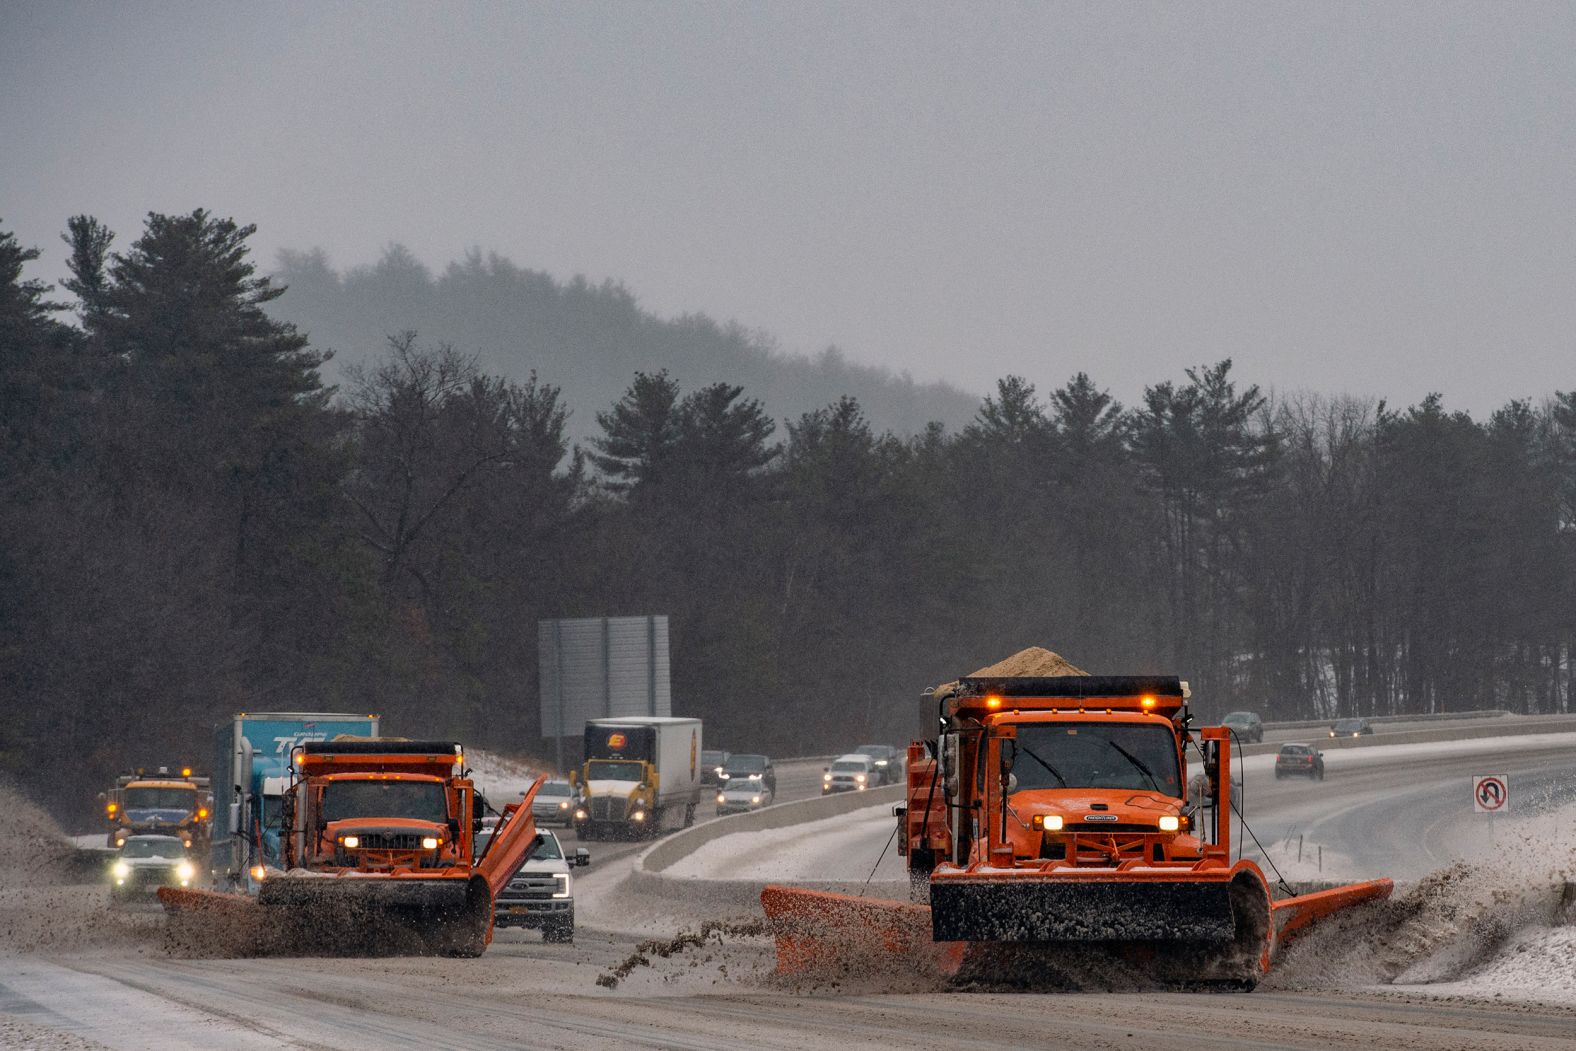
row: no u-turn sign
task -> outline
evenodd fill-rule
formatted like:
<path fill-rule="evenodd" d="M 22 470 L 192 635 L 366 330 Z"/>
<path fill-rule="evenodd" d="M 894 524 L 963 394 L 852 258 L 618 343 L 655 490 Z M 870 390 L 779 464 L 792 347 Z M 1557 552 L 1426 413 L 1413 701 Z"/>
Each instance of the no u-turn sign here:
<path fill-rule="evenodd" d="M 1473 804 L 1475 813 L 1503 813 L 1509 810 L 1508 775 L 1478 775 L 1473 778 Z"/>

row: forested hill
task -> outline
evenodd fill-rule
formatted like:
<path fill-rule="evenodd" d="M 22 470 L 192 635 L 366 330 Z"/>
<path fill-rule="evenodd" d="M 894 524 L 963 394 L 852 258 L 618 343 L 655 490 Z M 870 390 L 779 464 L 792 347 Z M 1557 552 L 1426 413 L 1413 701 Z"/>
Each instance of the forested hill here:
<path fill-rule="evenodd" d="M 885 369 L 856 364 L 831 347 L 813 358 L 776 351 L 769 336 L 694 313 L 667 321 L 643 309 L 627 287 L 609 282 L 593 284 L 580 277 L 562 283 L 545 272 L 521 268 L 503 257 L 472 252 L 436 276 L 403 247 L 395 245 L 374 265 L 336 271 L 321 252 L 283 252 L 274 277 L 290 291 L 269 306 L 273 316 L 299 325 L 317 347 L 335 351 L 325 377 L 335 381 L 346 366 L 380 359 L 392 334 L 415 329 L 426 343 L 449 343 L 489 374 L 523 382 L 534 370 L 541 380 L 559 387 L 571 411 L 570 435 L 583 439 L 594 431 L 594 412 L 619 399 L 635 373 L 666 369 L 686 390 L 721 381 L 744 387 L 778 420 L 795 419 L 847 395 L 856 396 L 876 430 L 913 435 L 935 420 L 955 430 L 967 423 L 979 406 L 979 398 L 942 383 L 920 383 Z"/>

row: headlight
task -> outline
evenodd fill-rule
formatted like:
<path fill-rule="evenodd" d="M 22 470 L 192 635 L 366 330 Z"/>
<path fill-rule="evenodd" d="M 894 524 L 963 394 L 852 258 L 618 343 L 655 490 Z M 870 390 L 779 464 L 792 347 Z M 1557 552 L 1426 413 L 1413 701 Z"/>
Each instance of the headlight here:
<path fill-rule="evenodd" d="M 252 866 L 250 870 L 251 878 L 256 882 L 262 882 L 265 880 L 267 873 L 266 867 L 259 863 Z"/>
<path fill-rule="evenodd" d="M 1180 826 L 1180 821 L 1178 816 L 1174 815 L 1161 815 L 1158 820 L 1158 827 L 1161 832 L 1175 832 L 1179 830 Z"/>
<path fill-rule="evenodd" d="M 426 850 L 437 850 L 440 844 L 440 840 L 436 837 L 429 837 L 422 838 L 422 847 Z"/>
<path fill-rule="evenodd" d="M 585 820 L 587 817 L 587 812 L 582 808 L 577 808 L 574 813 L 575 820 Z"/>
<path fill-rule="evenodd" d="M 123 878 L 129 875 L 131 870 L 129 864 L 123 860 L 117 860 L 112 867 L 112 871 L 115 876 Z"/>
<path fill-rule="evenodd" d="M 729 780 L 731 777 L 731 775 L 724 771 L 719 770 L 718 773 L 719 780 Z"/>
<path fill-rule="evenodd" d="M 343 846 L 348 849 L 355 849 L 359 847 L 359 837 L 354 835 L 349 835 L 341 837 L 340 841 Z"/>
<path fill-rule="evenodd" d="M 569 808 L 569 804 L 568 801 L 560 801 L 557 807 L 561 810 L 565 810 Z"/>
<path fill-rule="evenodd" d="M 1036 830 L 1053 831 L 1060 831 L 1063 827 L 1063 817 L 1057 814 L 1043 815 L 1035 814 L 1031 821 L 1032 828 Z"/>
<path fill-rule="evenodd" d="M 556 884 L 556 886 L 551 896 L 555 899 L 566 899 L 570 897 L 570 876 L 566 873 L 553 873 Z"/>
<path fill-rule="evenodd" d="M 879 768 L 883 768 L 888 766 L 888 760 L 877 760 L 874 765 Z"/>
<path fill-rule="evenodd" d="M 856 782 L 862 783 L 866 781 L 866 775 L 862 773 L 854 775 Z"/>
<path fill-rule="evenodd" d="M 757 781 L 762 779 L 762 774 L 758 773 L 753 773 L 749 775 L 749 780 L 757 780 Z"/>
<path fill-rule="evenodd" d="M 632 820 L 638 823 L 643 822 L 646 816 L 643 811 L 636 811 L 632 816 Z"/>
<path fill-rule="evenodd" d="M 195 874 L 195 867 L 188 861 L 182 860 L 176 867 L 176 873 L 179 879 L 186 881 L 191 880 Z"/>
<path fill-rule="evenodd" d="M 830 772 L 825 772 L 827 773 L 823 773 L 823 782 L 829 782 L 832 780 L 832 776 Z"/>
<path fill-rule="evenodd" d="M 725 794 L 719 793 L 716 800 L 718 805 L 724 805 L 726 801 Z"/>
<path fill-rule="evenodd" d="M 755 795 L 751 797 L 751 804 L 761 804 L 761 795 Z"/>

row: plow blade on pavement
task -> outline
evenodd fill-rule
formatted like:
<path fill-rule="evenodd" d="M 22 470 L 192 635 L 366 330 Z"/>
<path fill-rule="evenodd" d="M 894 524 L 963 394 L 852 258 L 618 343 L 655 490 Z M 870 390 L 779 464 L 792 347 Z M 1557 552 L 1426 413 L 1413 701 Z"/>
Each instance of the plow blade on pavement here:
<path fill-rule="evenodd" d="M 1139 980 L 1249 988 L 1269 969 L 1275 950 L 1316 920 L 1356 903 L 1389 896 L 1390 880 L 1376 880 L 1273 902 L 1256 868 L 1228 873 L 1221 879 L 1024 879 L 933 881 L 930 906 L 773 885 L 762 890 L 761 901 L 776 938 L 777 970 L 782 975 L 858 973 L 873 962 L 923 978 L 1017 986 L 1107 984 Z"/>
<path fill-rule="evenodd" d="M 166 912 L 165 945 L 173 955 L 208 957 L 294 956 L 479 955 L 485 947 L 491 918 L 492 894 L 479 879 L 383 879 L 277 876 L 265 882 L 258 896 L 162 887 L 158 894 Z"/>

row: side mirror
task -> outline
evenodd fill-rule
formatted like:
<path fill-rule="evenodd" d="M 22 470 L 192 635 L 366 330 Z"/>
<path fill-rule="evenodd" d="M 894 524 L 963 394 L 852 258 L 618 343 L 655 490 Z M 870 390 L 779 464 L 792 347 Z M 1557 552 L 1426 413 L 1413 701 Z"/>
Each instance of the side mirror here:
<path fill-rule="evenodd" d="M 577 867 L 585 867 L 590 864 L 591 858 L 589 851 L 584 847 L 576 849 L 574 856 L 574 865 Z"/>

